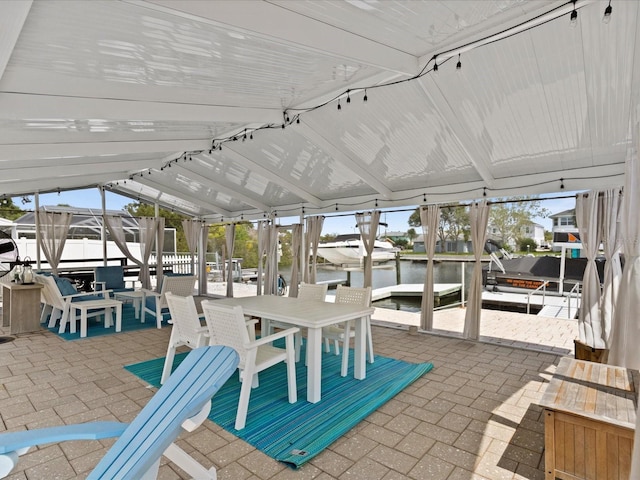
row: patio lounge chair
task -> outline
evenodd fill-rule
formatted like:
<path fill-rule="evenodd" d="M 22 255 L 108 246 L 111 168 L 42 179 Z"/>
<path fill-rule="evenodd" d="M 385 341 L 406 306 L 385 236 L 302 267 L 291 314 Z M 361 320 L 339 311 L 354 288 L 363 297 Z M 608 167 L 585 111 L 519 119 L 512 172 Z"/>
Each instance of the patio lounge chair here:
<path fill-rule="evenodd" d="M 297 401 L 294 341 L 294 335 L 300 330 L 296 327 L 284 330 L 272 335 L 255 340 L 255 332 L 248 329 L 245 320 L 242 307 L 217 304 L 213 301 L 203 301 L 202 305 L 209 333 L 211 345 L 224 345 L 234 348 L 240 356 L 239 364 L 241 388 L 235 424 L 235 430 L 242 430 L 245 426 L 251 389 L 258 387 L 258 373 L 283 361 L 287 363 L 288 393 L 289 404 Z M 270 344 L 275 340 L 285 338 L 286 349 L 275 347 Z M 255 328 L 255 322 L 249 322 L 250 328 Z"/>
<path fill-rule="evenodd" d="M 143 302 L 142 315 L 141 321 L 144 322 L 146 313 L 154 314 L 157 324 L 157 328 L 162 328 L 163 314 L 170 314 L 165 295 L 168 292 L 182 296 L 189 296 L 193 294 L 194 287 L 197 277 L 190 275 L 173 275 L 165 274 L 159 292 L 146 289 L 142 289 L 145 295 Z"/>
<path fill-rule="evenodd" d="M 43 284 L 43 288 L 41 294 L 41 301 L 43 304 L 43 309 L 41 317 L 41 323 L 46 322 L 46 315 L 49 315 L 48 328 L 54 328 L 59 319 L 60 322 L 59 333 L 63 333 L 66 329 L 67 324 L 78 319 L 74 318 L 70 318 L 71 314 L 70 303 L 84 300 L 109 299 L 110 290 L 106 290 L 98 292 L 78 292 L 68 280 L 51 275 L 37 274 L 33 276 L 35 282 Z M 105 309 L 97 309 L 88 312 L 88 316 L 95 316 L 105 314 Z"/>
<path fill-rule="evenodd" d="M 207 417 L 211 408 L 211 398 L 233 373 L 238 366 L 238 354 L 228 347 L 203 347 L 191 352 L 171 376 L 130 424 L 115 422 L 96 422 L 0 434 L 0 478 L 6 477 L 17 464 L 19 456 L 25 454 L 32 446 L 55 442 L 119 437 L 87 478 L 145 480 L 156 478 L 162 454 L 194 478 L 215 480 L 216 476 L 215 467 L 207 469 L 174 443 L 182 428 L 193 432 Z"/>
<path fill-rule="evenodd" d="M 193 296 L 184 297 L 167 292 L 165 297 L 167 301 L 173 325 L 161 378 L 161 385 L 169 378 L 174 360 L 176 348 L 180 346 L 186 346 L 192 349 L 198 348 L 207 344 L 208 340 L 208 330 L 206 326 L 202 327 Z"/>
<path fill-rule="evenodd" d="M 133 291 L 134 287 L 126 287 L 126 281 L 124 277 L 124 268 L 120 265 L 116 265 L 114 266 L 105 266 L 95 267 L 94 274 L 94 290 L 98 291 L 105 290 L 110 290 L 114 293 Z M 135 284 L 135 280 L 127 280 L 133 284 Z"/>

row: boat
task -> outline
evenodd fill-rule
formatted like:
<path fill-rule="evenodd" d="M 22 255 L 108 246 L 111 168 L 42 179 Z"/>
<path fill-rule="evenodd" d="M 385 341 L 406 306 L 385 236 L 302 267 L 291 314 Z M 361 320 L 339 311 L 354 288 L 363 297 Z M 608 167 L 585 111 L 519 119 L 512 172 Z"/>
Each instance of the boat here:
<path fill-rule="evenodd" d="M 330 263 L 341 266 L 348 266 L 361 265 L 365 256 L 367 255 L 363 242 L 359 234 L 343 234 L 336 237 L 334 241 L 321 243 L 318 244 L 318 255 Z M 383 263 L 395 259 L 396 253 L 400 250 L 387 240 L 380 239 L 376 239 L 374 243 L 374 249 L 372 253 L 372 259 L 374 263 Z"/>
<path fill-rule="evenodd" d="M 485 250 L 490 254 L 491 260 L 483 269 L 483 284 L 487 290 L 520 293 L 544 288 L 547 293 L 561 295 L 571 290 L 582 282 L 587 263 L 587 259 L 583 257 L 574 258 L 566 255 L 564 247 L 560 255 L 524 256 L 513 256 L 507 253 L 498 242 L 488 240 L 485 245 Z M 595 259 L 600 281 L 603 282 L 605 258 L 600 256 Z"/>

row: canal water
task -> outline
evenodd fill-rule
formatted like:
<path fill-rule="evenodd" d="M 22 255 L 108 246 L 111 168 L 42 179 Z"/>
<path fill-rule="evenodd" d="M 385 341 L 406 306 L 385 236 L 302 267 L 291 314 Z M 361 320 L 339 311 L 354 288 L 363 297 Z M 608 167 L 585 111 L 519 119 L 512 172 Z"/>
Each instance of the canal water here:
<path fill-rule="evenodd" d="M 462 276 L 464 270 L 465 297 L 467 299 L 469 283 L 473 270 L 474 262 L 436 262 L 434 266 L 434 283 L 450 283 L 459 284 L 463 283 Z M 427 261 L 400 260 L 400 284 L 423 284 L 426 276 Z M 421 305 L 421 297 L 403 297 L 398 296 L 374 302 L 376 307 L 413 312 L 419 312 Z M 396 285 L 397 281 L 395 262 L 389 262 L 389 269 L 374 269 L 373 274 L 372 285 L 373 289 Z M 338 270 L 324 268 L 319 264 L 317 271 L 317 282 L 327 281 L 347 280 L 347 272 Z M 351 287 L 362 287 L 364 279 L 363 271 L 349 272 Z M 280 272 L 289 283 L 291 273 L 290 268 L 281 268 Z"/>

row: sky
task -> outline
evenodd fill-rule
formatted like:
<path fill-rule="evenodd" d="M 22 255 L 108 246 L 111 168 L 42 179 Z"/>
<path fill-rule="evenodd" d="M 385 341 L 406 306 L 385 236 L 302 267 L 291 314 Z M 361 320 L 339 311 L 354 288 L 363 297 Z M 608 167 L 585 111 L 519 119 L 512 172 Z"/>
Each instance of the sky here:
<path fill-rule="evenodd" d="M 97 188 L 92 188 L 84 190 L 45 194 L 40 194 L 39 201 L 41 206 L 65 204 L 76 207 L 101 209 L 101 201 L 100 194 Z M 407 210 L 399 212 L 387 211 L 382 210 L 380 221 L 388 224 L 388 227 L 380 227 L 380 233 L 384 235 L 385 231 L 405 231 L 409 228 L 408 219 L 414 208 L 410 207 L 395 210 Z M 566 192 L 561 195 L 555 194 L 541 196 L 541 206 L 547 209 L 552 215 L 575 207 L 575 192 Z M 334 216 L 326 215 L 322 234 L 336 234 L 355 233 L 357 230 L 354 216 Z M 124 206 L 135 201 L 135 200 L 106 191 L 106 208 L 110 210 L 122 210 Z M 552 227 L 551 218 L 534 218 L 534 222 L 541 224 L 546 230 L 551 231 Z M 33 198 L 31 195 L 32 202 L 23 205 L 20 198 L 14 198 L 14 203 L 26 209 L 34 209 Z M 282 218 L 281 222 L 285 224 L 297 222 L 299 217 L 293 218 Z M 557 198 L 544 200 L 544 197 L 555 197 L 567 195 L 572 198 Z"/>

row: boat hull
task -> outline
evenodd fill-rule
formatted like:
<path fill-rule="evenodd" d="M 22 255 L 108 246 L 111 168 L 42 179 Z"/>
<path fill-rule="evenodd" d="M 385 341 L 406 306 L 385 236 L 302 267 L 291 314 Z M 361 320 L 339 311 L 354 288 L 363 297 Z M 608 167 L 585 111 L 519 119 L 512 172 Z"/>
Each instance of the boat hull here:
<path fill-rule="evenodd" d="M 328 262 L 337 265 L 360 265 L 367 254 L 361 241 L 343 241 L 341 242 L 330 242 L 318 245 L 318 254 Z M 396 255 L 397 249 L 387 242 L 376 241 L 374 245 L 374 250 L 372 253 L 372 259 L 374 263 L 383 263 L 394 259 Z"/>

